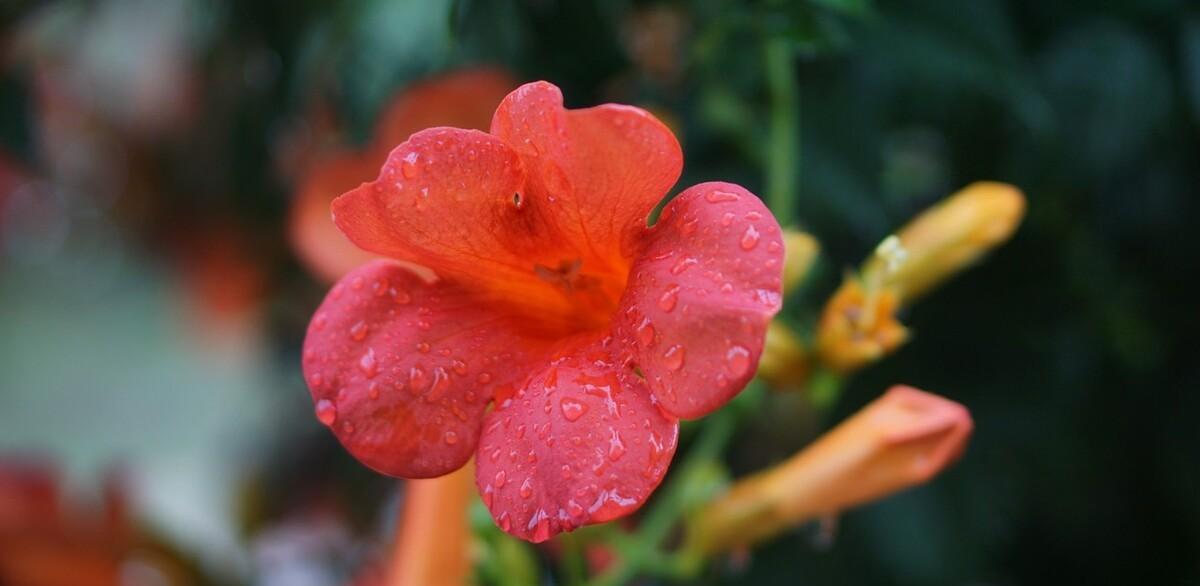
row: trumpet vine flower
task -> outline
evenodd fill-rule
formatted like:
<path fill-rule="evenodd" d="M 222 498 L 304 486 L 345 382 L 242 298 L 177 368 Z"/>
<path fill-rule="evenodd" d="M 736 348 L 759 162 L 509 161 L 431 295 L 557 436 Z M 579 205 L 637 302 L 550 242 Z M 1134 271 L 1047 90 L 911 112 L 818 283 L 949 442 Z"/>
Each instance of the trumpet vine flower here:
<path fill-rule="evenodd" d="M 381 473 L 408 478 L 434 478 L 461 468 L 476 454 L 476 486 L 497 524 L 508 533 L 536 543 L 586 524 L 608 521 L 636 511 L 661 481 L 676 449 L 679 419 L 705 416 L 739 393 L 755 373 L 768 323 L 781 304 L 783 245 L 779 226 L 760 199 L 740 186 L 717 182 L 695 185 L 672 199 L 652 227 L 646 218 L 679 178 L 683 154 L 671 130 L 642 109 L 613 104 L 568 111 L 557 87 L 541 81 L 517 88 L 496 109 L 489 133 L 439 127 L 418 132 L 391 152 L 377 179 L 348 191 L 332 203 L 335 224 L 356 246 L 382 256 L 348 273 L 333 287 L 309 324 L 302 364 L 318 416 L 358 460 Z M 421 279 L 404 262 L 430 268 L 437 279 Z"/>

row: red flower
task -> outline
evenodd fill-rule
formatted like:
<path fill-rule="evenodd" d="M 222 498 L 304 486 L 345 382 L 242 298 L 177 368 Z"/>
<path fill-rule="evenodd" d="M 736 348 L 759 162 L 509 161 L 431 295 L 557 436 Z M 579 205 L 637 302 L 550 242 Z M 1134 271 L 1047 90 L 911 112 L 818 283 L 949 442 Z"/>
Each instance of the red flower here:
<path fill-rule="evenodd" d="M 753 377 L 768 322 L 780 307 L 782 246 L 779 225 L 757 197 L 737 185 L 713 182 L 691 187 L 669 202 L 655 226 L 647 227 L 647 216 L 680 176 L 682 156 L 677 140 L 663 124 L 641 109 L 613 104 L 566 111 L 557 87 L 541 81 L 520 87 L 501 102 L 488 133 L 439 127 L 416 133 L 392 151 L 378 179 L 342 195 L 333 204 L 335 223 L 358 247 L 431 268 L 439 279 L 428 283 L 389 259 L 372 261 L 345 276 L 330 292 L 309 326 L 303 362 L 318 417 L 358 459 L 381 473 L 410 478 L 437 477 L 463 466 L 478 450 L 476 482 L 497 523 L 507 532 L 538 543 L 561 531 L 617 518 L 638 508 L 661 480 L 676 448 L 679 417 L 700 417 L 722 406 Z"/>

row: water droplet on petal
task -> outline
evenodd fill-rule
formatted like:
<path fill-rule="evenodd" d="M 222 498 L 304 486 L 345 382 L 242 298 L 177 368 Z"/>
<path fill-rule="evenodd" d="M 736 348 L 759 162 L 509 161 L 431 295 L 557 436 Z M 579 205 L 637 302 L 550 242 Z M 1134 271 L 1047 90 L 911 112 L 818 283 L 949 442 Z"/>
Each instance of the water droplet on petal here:
<path fill-rule="evenodd" d="M 411 302 L 411 296 L 406 291 L 398 289 L 391 289 L 391 295 L 394 302 L 400 305 L 405 305 Z"/>
<path fill-rule="evenodd" d="M 427 383 L 428 379 L 424 370 L 421 366 L 417 365 L 411 367 L 409 373 L 409 388 L 411 392 L 418 393 L 422 391 Z"/>
<path fill-rule="evenodd" d="M 698 262 L 695 258 L 689 257 L 684 257 L 677 262 L 671 269 L 671 273 L 676 275 L 680 274 Z"/>
<path fill-rule="evenodd" d="M 739 200 L 740 198 L 739 194 L 719 190 L 715 190 L 705 194 L 705 199 L 710 203 L 730 202 Z"/>
<path fill-rule="evenodd" d="M 526 478 L 519 488 L 519 496 L 524 499 L 530 498 L 533 494 L 533 490 L 531 478 Z"/>
<path fill-rule="evenodd" d="M 401 170 L 404 177 L 410 179 L 417 177 L 420 173 L 420 169 L 417 165 L 418 154 L 414 152 L 410 152 L 401 162 Z"/>
<path fill-rule="evenodd" d="M 722 217 L 720 222 L 721 226 L 730 226 L 734 220 L 735 216 L 732 212 L 726 212 Z"/>
<path fill-rule="evenodd" d="M 482 372 L 475 378 L 479 384 L 485 384 L 489 383 L 492 379 L 492 375 L 486 372 Z"/>
<path fill-rule="evenodd" d="M 457 444 L 458 440 L 458 436 L 456 432 L 452 431 L 446 431 L 443 436 L 444 442 L 448 445 L 453 445 Z"/>
<path fill-rule="evenodd" d="M 335 422 L 337 418 L 337 408 L 330 400 L 322 399 L 316 403 L 315 412 L 318 421 L 327 426 L 332 426 Z"/>
<path fill-rule="evenodd" d="M 758 244 L 760 237 L 760 232 L 752 225 L 747 227 L 740 240 L 740 245 L 743 250 L 751 250 Z"/>
<path fill-rule="evenodd" d="M 369 328 L 365 321 L 360 320 L 351 327 L 349 331 L 350 337 L 355 341 L 362 341 L 367 335 Z"/>
<path fill-rule="evenodd" d="M 678 344 L 670 347 L 663 355 L 664 364 L 669 370 L 676 371 L 680 370 L 684 364 L 685 358 L 685 348 Z"/>
<path fill-rule="evenodd" d="M 314 373 L 310 378 L 310 387 L 314 389 L 318 389 L 322 386 L 324 381 L 323 377 L 321 373 Z"/>
<path fill-rule="evenodd" d="M 750 354 L 749 350 L 741 346 L 733 346 L 726 352 L 726 360 L 730 373 L 735 377 L 741 377 L 750 369 Z"/>
<path fill-rule="evenodd" d="M 495 475 L 492 482 L 493 487 L 497 488 L 502 488 L 506 483 L 506 472 L 503 470 L 499 470 Z"/>
<path fill-rule="evenodd" d="M 433 369 L 433 378 L 426 400 L 431 401 L 435 401 L 441 397 L 449 387 L 450 383 L 449 376 L 446 370 L 442 367 L 437 367 Z"/>
<path fill-rule="evenodd" d="M 415 345 L 417 350 L 422 353 L 427 353 L 430 351 L 430 347 L 428 343 L 423 342 L 419 342 Z"/>
<path fill-rule="evenodd" d="M 465 376 L 468 371 L 466 363 L 460 360 L 454 360 L 452 363 L 452 369 L 457 375 L 461 376 Z"/>
<path fill-rule="evenodd" d="M 497 520 L 500 527 L 503 531 L 508 532 L 511 528 L 511 521 L 509 517 L 507 512 L 500 514 Z"/>
<path fill-rule="evenodd" d="M 577 399 L 570 397 L 565 397 L 560 400 L 560 408 L 565 418 L 570 422 L 575 422 L 587 412 L 588 408 L 587 404 L 582 402 Z"/>
<path fill-rule="evenodd" d="M 637 329 L 637 338 L 640 345 L 645 348 L 650 346 L 653 344 L 656 334 L 655 329 L 649 319 L 646 319 Z"/>
<path fill-rule="evenodd" d="M 377 399 L 380 395 L 379 386 L 377 382 L 371 382 L 368 386 L 368 397 L 373 400 Z"/>
<path fill-rule="evenodd" d="M 364 285 L 364 279 L 361 277 L 355 277 L 351 282 L 351 288 L 354 290 L 361 290 Z"/>
<path fill-rule="evenodd" d="M 678 299 L 679 285 L 672 285 L 665 290 L 658 300 L 658 305 L 661 310 L 665 312 L 670 312 L 674 310 L 677 304 Z"/>
<path fill-rule="evenodd" d="M 312 324 L 314 329 L 318 331 L 323 329 L 327 322 L 327 317 L 324 313 L 320 313 L 315 316 Z"/>
<path fill-rule="evenodd" d="M 370 348 L 360 359 L 358 364 L 360 369 L 367 378 L 372 378 L 376 376 L 378 372 L 378 365 L 373 348 Z"/>
<path fill-rule="evenodd" d="M 612 428 L 610 437 L 608 455 L 609 460 L 615 462 L 619 460 L 623 456 L 626 451 L 620 432 Z"/>

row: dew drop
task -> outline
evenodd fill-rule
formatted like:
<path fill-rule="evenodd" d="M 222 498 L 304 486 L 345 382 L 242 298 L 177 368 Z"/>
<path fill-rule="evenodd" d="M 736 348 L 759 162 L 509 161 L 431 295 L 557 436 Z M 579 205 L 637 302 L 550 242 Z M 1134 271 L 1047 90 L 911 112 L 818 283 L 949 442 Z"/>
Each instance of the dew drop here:
<path fill-rule="evenodd" d="M 672 268 L 670 272 L 675 275 L 680 274 L 698 262 L 695 258 L 689 257 L 684 257 L 677 262 Z"/>
<path fill-rule="evenodd" d="M 567 512 L 572 518 L 579 519 L 584 515 L 585 509 L 573 499 L 569 499 L 567 505 Z"/>
<path fill-rule="evenodd" d="M 444 442 L 448 445 L 454 445 L 458 443 L 458 436 L 456 432 L 452 431 L 446 431 L 443 436 Z"/>
<path fill-rule="evenodd" d="M 332 426 L 335 422 L 337 418 L 337 408 L 330 400 L 322 399 L 316 403 L 315 412 L 318 421 L 327 426 Z"/>
<path fill-rule="evenodd" d="M 621 436 L 617 430 L 612 429 L 609 444 L 608 457 L 610 461 L 615 462 L 619 460 L 625 453 L 626 449 Z"/>
<path fill-rule="evenodd" d="M 493 487 L 497 488 L 502 488 L 506 483 L 506 473 L 504 470 L 500 470 L 494 475 L 492 482 Z"/>
<path fill-rule="evenodd" d="M 570 422 L 575 422 L 587 412 L 588 406 L 577 399 L 570 397 L 565 397 L 560 400 L 560 408 L 565 418 Z"/>
<path fill-rule="evenodd" d="M 349 331 L 350 337 L 355 341 L 362 341 L 367 335 L 369 328 L 365 321 L 360 320 L 351 327 Z"/>
<path fill-rule="evenodd" d="M 454 360 L 452 363 L 452 369 L 457 375 L 461 376 L 465 376 L 468 371 L 466 363 L 460 360 Z"/>
<path fill-rule="evenodd" d="M 450 383 L 449 376 L 445 369 L 441 367 L 437 367 L 433 369 L 433 379 L 426 399 L 429 401 L 434 401 L 440 398 L 448 388 Z"/>
<path fill-rule="evenodd" d="M 681 345 L 676 344 L 670 347 L 663 355 L 664 364 L 669 370 L 676 371 L 681 369 L 685 360 L 685 348 Z"/>
<path fill-rule="evenodd" d="M 741 377 L 750 369 L 750 354 L 749 350 L 741 346 L 733 346 L 726 352 L 726 362 L 731 375 L 735 377 Z"/>
<path fill-rule="evenodd" d="M 710 203 L 716 203 L 737 201 L 741 198 L 738 194 L 719 190 L 715 190 L 705 194 L 705 199 Z"/>
<path fill-rule="evenodd" d="M 503 531 L 508 532 L 511 528 L 511 521 L 507 513 L 502 513 L 498 518 L 498 523 L 500 527 Z"/>
<path fill-rule="evenodd" d="M 400 305 L 405 305 L 411 302 L 411 297 L 409 293 L 403 290 L 394 289 L 390 292 L 394 302 Z"/>
<path fill-rule="evenodd" d="M 377 382 L 371 382 L 368 386 L 368 397 L 373 400 L 378 399 L 380 395 L 379 386 Z"/>
<path fill-rule="evenodd" d="M 417 350 L 422 353 L 427 353 L 430 351 L 430 347 L 428 343 L 423 342 L 419 342 L 415 345 Z"/>
<path fill-rule="evenodd" d="M 354 290 L 361 290 L 364 285 L 364 279 L 361 277 L 355 277 L 351 282 L 351 288 Z"/>
<path fill-rule="evenodd" d="M 315 316 L 312 324 L 314 329 L 318 331 L 322 330 L 325 326 L 327 322 L 327 317 L 324 313 L 320 313 Z"/>
<path fill-rule="evenodd" d="M 637 338 L 640 345 L 645 348 L 650 346 L 653 344 L 656 334 L 655 329 L 649 319 L 646 319 L 637 329 Z"/>
<path fill-rule="evenodd" d="M 730 226 L 734 220 L 735 216 L 732 212 L 726 212 L 722 217 L 720 222 L 721 226 Z"/>
<path fill-rule="evenodd" d="M 479 384 L 485 384 L 489 383 L 492 379 L 492 375 L 487 372 L 482 372 L 475 378 Z"/>
<path fill-rule="evenodd" d="M 409 388 L 411 392 L 418 393 L 423 390 L 428 381 L 427 375 L 422 367 L 418 365 L 410 368 L 409 375 Z"/>
<path fill-rule="evenodd" d="M 372 378 L 376 376 L 378 372 L 378 365 L 373 348 L 370 348 L 360 359 L 358 364 L 360 369 L 367 378 Z"/>
<path fill-rule="evenodd" d="M 318 372 L 313 374 L 310 378 L 310 387 L 315 389 L 320 388 L 323 384 L 324 380 L 322 374 Z"/>
<path fill-rule="evenodd" d="M 533 490 L 531 478 L 526 478 L 519 488 L 519 496 L 524 499 L 530 498 L 533 494 Z"/>
<path fill-rule="evenodd" d="M 672 285 L 665 290 L 659 298 L 657 303 L 660 309 L 665 312 L 670 312 L 674 310 L 677 304 L 678 299 L 679 285 Z"/>
<path fill-rule="evenodd" d="M 417 153 L 413 152 L 405 156 L 401 163 L 401 170 L 404 177 L 410 179 L 417 177 L 420 173 L 420 169 L 417 165 Z"/>
<path fill-rule="evenodd" d="M 760 237 L 760 233 L 753 225 L 747 226 L 747 227 L 740 240 L 740 245 L 743 250 L 752 250 L 758 244 Z"/>

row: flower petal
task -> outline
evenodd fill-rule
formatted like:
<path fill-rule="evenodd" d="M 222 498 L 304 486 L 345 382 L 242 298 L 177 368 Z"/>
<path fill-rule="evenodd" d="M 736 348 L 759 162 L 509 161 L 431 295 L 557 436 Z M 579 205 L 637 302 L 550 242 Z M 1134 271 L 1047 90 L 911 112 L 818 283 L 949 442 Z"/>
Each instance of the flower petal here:
<path fill-rule="evenodd" d="M 510 534 L 539 543 L 559 532 L 620 517 L 637 509 L 662 480 L 677 445 L 678 420 L 659 411 L 643 381 L 614 359 L 603 343 L 581 344 L 554 359 L 511 397 L 497 397 L 498 407 L 487 417 L 477 461 L 477 482 L 485 503 L 501 528 Z"/>
<path fill-rule="evenodd" d="M 524 366 L 545 355 L 537 342 L 518 338 L 508 316 L 498 313 L 449 281 L 427 283 L 396 262 L 377 259 L 346 275 L 330 292 L 309 325 L 303 356 L 304 373 L 315 403 L 318 419 L 331 427 L 344 446 L 365 464 L 381 473 L 409 478 L 436 477 L 461 467 L 474 452 L 484 411 L 496 389 L 529 372 Z"/>
<path fill-rule="evenodd" d="M 577 110 L 565 110 L 560 89 L 546 81 L 523 85 L 506 98 L 497 109 L 490 131 L 516 149 L 529 172 L 526 188 L 534 206 L 540 206 L 550 222 L 558 227 L 587 264 L 627 264 L 613 259 L 628 259 L 635 251 L 635 243 L 646 226 L 648 215 L 680 177 L 683 159 L 680 145 L 671 131 L 650 113 L 636 107 L 612 104 Z"/>
<path fill-rule="evenodd" d="M 647 237 L 646 246 L 633 265 L 617 323 L 618 334 L 625 340 L 653 392 L 666 411 L 682 418 L 702 417 L 721 406 L 743 388 L 754 374 L 763 347 L 766 327 L 781 305 L 783 247 L 780 227 L 762 201 L 738 185 L 714 182 L 693 186 L 671 201 Z"/>

